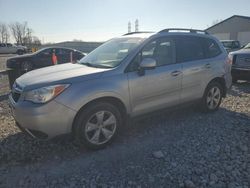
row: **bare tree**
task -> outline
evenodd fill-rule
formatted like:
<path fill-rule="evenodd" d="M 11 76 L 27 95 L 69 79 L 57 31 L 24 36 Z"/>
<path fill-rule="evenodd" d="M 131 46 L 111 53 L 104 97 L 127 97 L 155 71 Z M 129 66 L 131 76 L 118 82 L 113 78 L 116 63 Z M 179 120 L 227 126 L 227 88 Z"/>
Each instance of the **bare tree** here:
<path fill-rule="evenodd" d="M 26 45 L 31 45 L 32 43 L 33 37 L 32 39 L 33 30 L 31 28 L 27 27 L 25 34 L 25 37 L 23 39 L 23 44 Z"/>
<path fill-rule="evenodd" d="M 40 46 L 41 46 L 41 41 L 38 37 L 34 36 L 32 38 L 32 45 L 37 47 Z"/>
<path fill-rule="evenodd" d="M 9 25 L 9 26 L 13 37 L 18 45 L 24 45 L 24 40 L 26 36 L 27 32 L 27 27 L 28 29 L 27 22 L 22 23 L 18 22 L 16 22 Z"/>
<path fill-rule="evenodd" d="M 5 23 L 0 23 L 0 42 L 3 43 L 8 43 L 9 41 L 10 36 L 8 27 L 7 26 Z"/>

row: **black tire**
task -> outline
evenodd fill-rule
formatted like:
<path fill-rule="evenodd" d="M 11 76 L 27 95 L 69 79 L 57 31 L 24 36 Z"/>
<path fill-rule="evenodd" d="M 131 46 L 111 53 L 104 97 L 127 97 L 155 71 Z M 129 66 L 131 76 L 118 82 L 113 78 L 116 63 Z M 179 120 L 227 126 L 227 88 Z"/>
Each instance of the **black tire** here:
<path fill-rule="evenodd" d="M 223 94 L 223 89 L 220 83 L 216 82 L 213 82 L 209 83 L 204 93 L 203 97 L 201 101 L 201 110 L 204 112 L 212 112 L 217 111 L 221 103 Z M 213 88 L 215 88 L 219 90 L 219 96 L 212 98 L 211 93 Z M 208 99 L 211 98 L 211 101 Z M 215 100 L 216 102 L 216 103 L 214 102 Z"/>
<path fill-rule="evenodd" d="M 17 54 L 19 55 L 23 55 L 24 53 L 24 51 L 22 50 L 17 50 Z"/>
<path fill-rule="evenodd" d="M 73 126 L 73 133 L 77 143 L 90 149 L 99 149 L 103 148 L 113 141 L 119 130 L 119 129 L 122 125 L 122 117 L 120 111 L 113 105 L 109 103 L 103 102 L 97 102 L 99 103 L 94 103 L 86 107 L 85 109 L 81 110 L 77 116 Z M 102 129 L 108 127 L 104 127 L 104 123 L 105 116 L 110 113 L 115 117 L 115 121 L 116 123 L 113 135 L 108 138 L 108 140 L 102 143 L 101 142 L 97 144 L 90 141 L 90 139 L 92 133 L 92 138 L 93 140 L 95 133 L 96 135 L 97 130 L 99 130 L 99 136 L 98 142 L 102 138 L 106 139 L 104 135 L 105 135 Z M 97 116 L 97 114 L 103 112 L 104 112 L 103 119 L 103 124 L 101 125 L 99 123 L 98 128 L 96 128 L 91 133 L 91 128 L 87 130 L 89 126 L 91 124 L 95 124 L 96 127 L 97 122 L 93 122 L 94 120 L 98 121 Z M 90 123 L 88 127 L 87 127 L 87 123 Z M 115 126 L 111 124 L 110 124 L 109 126 Z M 100 126 L 103 126 L 103 128 L 100 128 Z M 110 130 L 112 129 L 107 129 Z"/>
<path fill-rule="evenodd" d="M 24 73 L 31 71 L 33 68 L 33 67 L 32 63 L 28 61 L 25 61 L 21 63 L 21 71 Z"/>

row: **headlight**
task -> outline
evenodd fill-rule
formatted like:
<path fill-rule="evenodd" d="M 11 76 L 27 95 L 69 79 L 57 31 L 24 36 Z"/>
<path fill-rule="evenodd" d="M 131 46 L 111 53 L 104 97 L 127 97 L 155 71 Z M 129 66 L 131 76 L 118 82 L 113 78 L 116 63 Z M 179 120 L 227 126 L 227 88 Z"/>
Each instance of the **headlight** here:
<path fill-rule="evenodd" d="M 24 96 L 24 100 L 29 101 L 36 103 L 45 103 L 51 100 L 57 96 L 65 90 L 69 85 L 70 84 L 63 84 L 61 85 L 55 85 L 41 88 L 33 90 L 26 92 Z"/>

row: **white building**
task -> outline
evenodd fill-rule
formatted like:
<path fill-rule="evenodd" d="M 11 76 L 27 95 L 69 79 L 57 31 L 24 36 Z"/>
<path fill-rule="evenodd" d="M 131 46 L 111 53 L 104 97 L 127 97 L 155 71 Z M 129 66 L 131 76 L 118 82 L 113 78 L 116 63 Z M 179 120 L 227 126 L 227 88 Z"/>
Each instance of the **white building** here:
<path fill-rule="evenodd" d="M 207 32 L 213 35 L 219 39 L 220 40 L 236 40 L 240 41 L 241 45 L 246 45 L 244 44 L 250 43 L 250 17 L 244 16 L 235 15 L 222 21 L 206 29 Z"/>

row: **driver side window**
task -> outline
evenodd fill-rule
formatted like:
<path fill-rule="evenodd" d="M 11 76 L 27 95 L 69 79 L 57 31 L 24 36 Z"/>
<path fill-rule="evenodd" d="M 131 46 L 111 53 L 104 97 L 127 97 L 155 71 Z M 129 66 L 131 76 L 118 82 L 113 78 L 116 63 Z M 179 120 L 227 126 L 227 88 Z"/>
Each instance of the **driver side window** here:
<path fill-rule="evenodd" d="M 153 58 L 154 51 L 156 47 L 156 43 L 157 43 L 155 39 L 154 41 L 152 41 L 145 46 L 135 57 L 130 64 L 128 69 L 129 71 L 130 72 L 137 71 L 140 63 L 144 58 Z"/>
<path fill-rule="evenodd" d="M 128 68 L 129 73 L 130 72 L 137 71 L 140 63 L 143 59 L 148 58 L 152 58 L 156 60 L 156 65 L 158 66 L 162 66 L 175 63 L 175 48 L 173 40 L 172 40 L 169 38 L 161 38 L 152 41 L 145 45 L 141 51 L 137 54 L 130 64 Z"/>

